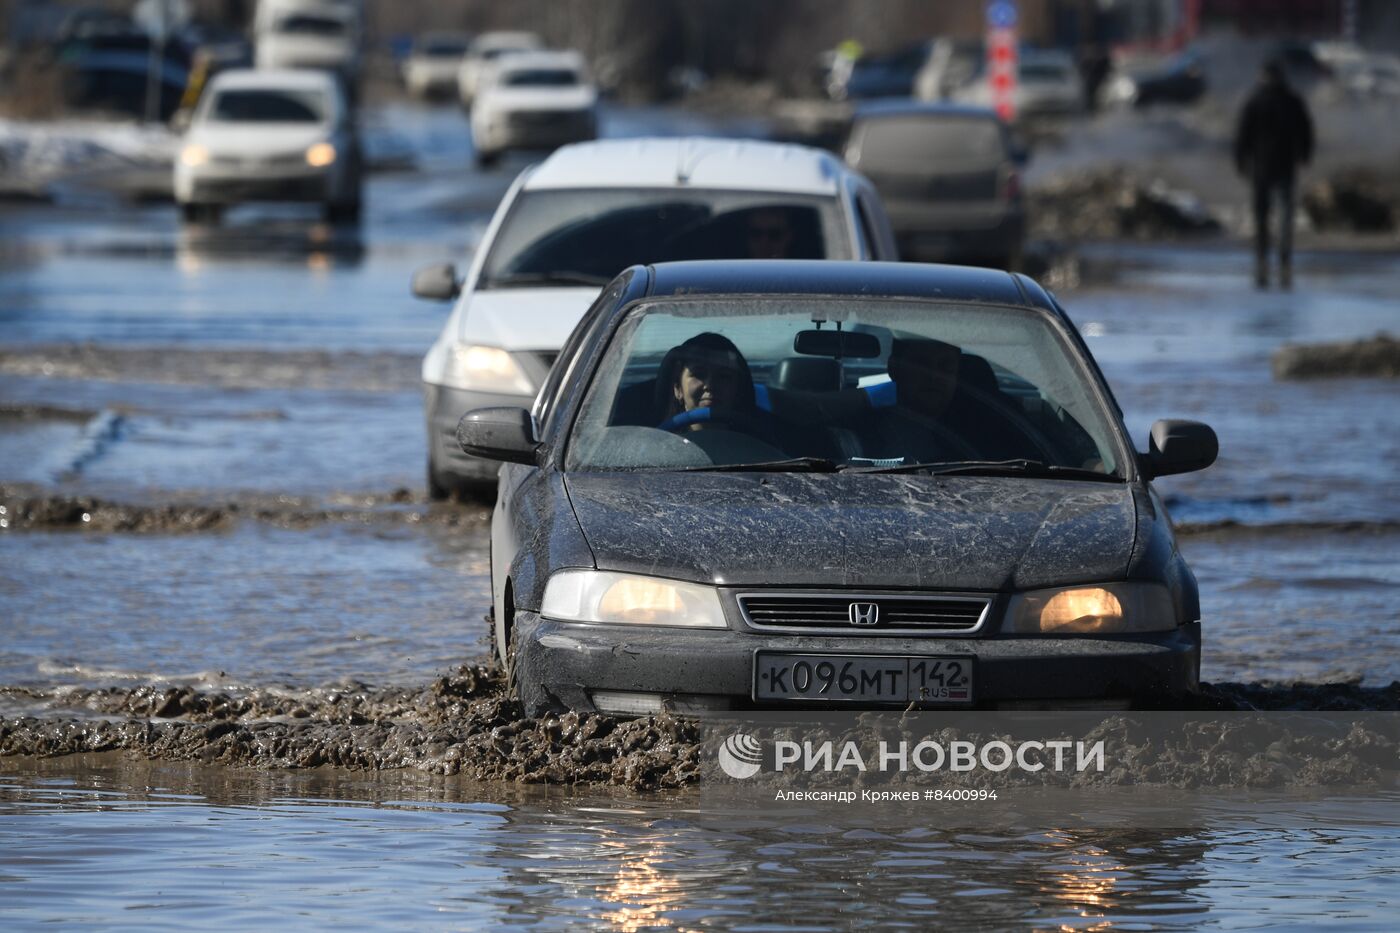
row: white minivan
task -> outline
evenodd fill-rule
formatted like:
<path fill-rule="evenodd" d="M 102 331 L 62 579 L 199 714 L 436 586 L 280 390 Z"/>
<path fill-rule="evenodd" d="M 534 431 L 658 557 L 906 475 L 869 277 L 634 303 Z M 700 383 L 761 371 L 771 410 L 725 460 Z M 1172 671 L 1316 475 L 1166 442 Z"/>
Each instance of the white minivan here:
<path fill-rule="evenodd" d="M 895 241 L 886 212 L 873 185 L 830 153 L 797 145 L 709 138 L 652 138 L 584 142 L 566 146 L 520 174 L 500 204 L 462 281 L 451 265 L 430 266 L 415 273 L 412 290 L 421 298 L 455 301 L 454 309 L 422 363 L 428 436 L 427 481 L 430 497 L 441 499 L 452 493 L 490 493 L 500 464 L 467 456 L 456 443 L 457 421 L 470 409 L 496 406 L 529 408 L 563 343 L 605 284 L 629 265 L 677 260 L 763 258 L 890 260 L 896 258 Z"/>

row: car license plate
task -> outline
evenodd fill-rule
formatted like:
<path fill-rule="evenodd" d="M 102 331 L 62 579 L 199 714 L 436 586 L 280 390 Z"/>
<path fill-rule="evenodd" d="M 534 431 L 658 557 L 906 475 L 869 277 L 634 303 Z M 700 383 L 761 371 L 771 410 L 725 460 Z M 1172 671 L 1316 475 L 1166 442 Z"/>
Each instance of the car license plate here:
<path fill-rule="evenodd" d="M 759 651 L 755 656 L 753 698 L 757 700 L 965 704 L 973 702 L 973 660 L 966 656 L 949 657 L 861 656 L 795 654 Z"/>

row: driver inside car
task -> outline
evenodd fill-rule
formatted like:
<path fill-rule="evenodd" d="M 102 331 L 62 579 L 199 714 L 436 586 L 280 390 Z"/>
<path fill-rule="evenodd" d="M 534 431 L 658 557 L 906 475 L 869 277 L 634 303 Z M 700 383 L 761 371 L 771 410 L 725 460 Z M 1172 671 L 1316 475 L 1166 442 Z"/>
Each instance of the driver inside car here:
<path fill-rule="evenodd" d="M 755 388 L 747 362 L 733 342 L 719 334 L 706 332 L 694 336 L 669 351 L 662 361 L 656 382 L 657 410 L 663 413 L 664 419 L 658 427 L 671 431 L 699 431 L 714 422 L 728 423 L 738 420 L 751 420 L 758 412 Z"/>

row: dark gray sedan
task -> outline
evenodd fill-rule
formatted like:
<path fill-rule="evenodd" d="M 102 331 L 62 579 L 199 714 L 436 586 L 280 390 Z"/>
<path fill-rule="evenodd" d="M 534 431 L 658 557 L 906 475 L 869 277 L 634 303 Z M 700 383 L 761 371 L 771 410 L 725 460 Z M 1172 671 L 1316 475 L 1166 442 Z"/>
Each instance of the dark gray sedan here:
<path fill-rule="evenodd" d="M 1195 580 L 1180 555 L 1152 477 L 1208 467 L 1218 448 L 1210 427 L 1185 420 L 1156 422 L 1145 453 L 1135 452 L 1115 401 L 1077 331 L 1054 299 L 1027 277 L 996 271 L 932 265 L 755 261 L 663 264 L 629 269 L 609 286 L 572 334 L 532 411 L 481 409 L 463 417 L 458 436 L 467 452 L 504 461 L 492 528 L 493 635 L 517 695 L 528 713 L 566 708 L 624 714 L 788 707 L 995 707 L 1170 701 L 1199 688 L 1200 612 Z"/>

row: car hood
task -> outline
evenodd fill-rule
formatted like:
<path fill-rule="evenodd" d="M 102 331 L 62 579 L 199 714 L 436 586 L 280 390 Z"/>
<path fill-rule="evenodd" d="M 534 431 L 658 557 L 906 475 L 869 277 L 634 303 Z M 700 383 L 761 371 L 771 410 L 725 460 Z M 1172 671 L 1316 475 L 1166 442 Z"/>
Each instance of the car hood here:
<path fill-rule="evenodd" d="M 330 126 L 323 124 L 280 125 L 264 123 L 212 123 L 193 126 L 185 136 L 185 143 L 196 143 L 207 147 L 211 153 L 221 155 L 256 156 L 282 154 L 305 149 L 328 138 L 331 134 Z"/>
<path fill-rule="evenodd" d="M 491 110 L 506 112 L 521 111 L 555 111 L 588 109 L 595 105 L 597 98 L 595 89 L 587 84 L 574 87 L 555 87 L 551 88 L 531 87 L 513 87 L 493 86 L 482 94 L 482 105 Z"/>
<path fill-rule="evenodd" d="M 1130 485 L 1054 480 L 904 475 L 705 473 L 567 474 L 565 483 L 576 515 L 599 569 L 641 573 L 722 585 L 858 586 L 950 590 L 1005 591 L 1121 578 L 1127 567 L 1136 534 L 1135 508 Z"/>
<path fill-rule="evenodd" d="M 468 299 L 458 320 L 458 339 L 460 343 L 483 344 L 510 350 L 558 349 L 599 294 L 601 288 L 556 287 L 552 288 L 509 288 L 474 292 Z"/>

